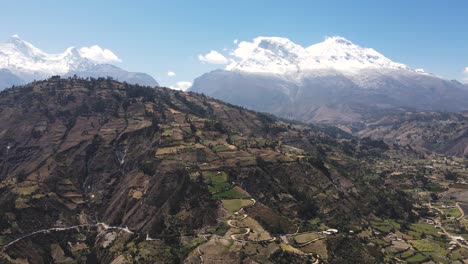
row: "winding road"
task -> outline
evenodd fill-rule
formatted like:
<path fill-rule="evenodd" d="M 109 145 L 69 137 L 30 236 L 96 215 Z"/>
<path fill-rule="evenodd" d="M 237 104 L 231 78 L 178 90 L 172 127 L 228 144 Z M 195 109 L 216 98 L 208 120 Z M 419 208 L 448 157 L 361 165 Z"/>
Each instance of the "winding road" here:
<path fill-rule="evenodd" d="M 60 232 L 69 230 L 82 228 L 87 227 L 101 227 L 105 230 L 112 230 L 114 229 L 122 231 L 130 234 L 134 234 L 134 232 L 129 230 L 128 227 L 122 228 L 123 227 L 110 226 L 104 223 L 98 223 L 96 224 L 88 224 L 78 225 L 67 227 L 58 227 L 47 229 L 39 230 L 20 237 L 14 240 L 3 246 L 2 247 L 3 250 L 16 243 L 26 238 L 39 234 L 45 234 L 53 232 Z"/>
<path fill-rule="evenodd" d="M 448 232 L 446 230 L 442 225 L 442 224 L 440 221 L 434 220 L 434 222 L 436 226 L 438 225 L 445 235 L 451 239 L 453 241 L 459 246 L 463 248 L 468 249 L 468 246 L 467 246 L 463 244 L 455 238 L 456 237 L 452 235 Z M 462 220 L 465 215 L 464 211 L 463 210 L 459 204 L 459 202 L 456 202 L 455 204 L 458 209 L 461 213 L 461 216 L 455 219 L 458 221 Z M 446 214 L 441 210 L 435 207 L 432 207 L 432 205 L 429 201 L 429 209 L 434 209 L 440 212 L 442 216 Z"/>
<path fill-rule="evenodd" d="M 197 249 L 198 255 L 199 253 L 199 258 L 202 264 L 203 263 L 204 263 L 203 253 L 201 251 L 199 246 Z"/>
<path fill-rule="evenodd" d="M 463 210 L 459 204 L 459 202 L 456 202 L 455 204 L 457 208 L 458 208 L 461 213 L 461 217 L 460 215 L 456 220 L 460 221 L 461 220 L 464 218 L 465 214 Z"/>
<path fill-rule="evenodd" d="M 261 243 L 264 242 L 273 242 L 277 240 L 277 237 L 272 237 L 271 239 L 261 240 L 255 240 L 239 238 L 249 234 L 252 229 L 248 227 L 237 226 L 234 221 L 241 221 L 247 218 L 248 216 L 244 211 L 245 208 L 250 207 L 256 204 L 256 200 L 251 197 L 252 204 L 242 207 L 238 210 L 228 217 L 227 224 L 229 227 L 240 230 L 242 233 L 231 234 L 230 237 L 233 240 L 239 242 Z M 304 253 L 304 255 L 311 256 L 313 257 L 313 264 L 317 264 L 320 263 L 320 256 L 316 254 L 310 253 Z M 196 252 L 201 263 L 204 263 L 204 253 L 201 251 L 200 246 L 197 246 Z M 310 244 L 319 240 L 325 239 L 325 235 L 324 237 L 320 237 L 304 243 L 297 247 L 304 247 Z M 285 234 L 285 236 L 293 236 L 299 233 L 300 226 L 298 226 L 296 232 L 289 234 Z"/>
<path fill-rule="evenodd" d="M 468 246 L 467 246 L 463 244 L 455 238 L 456 237 L 447 232 L 443 226 L 441 225 L 440 224 L 440 228 L 446 236 L 450 238 L 451 240 L 456 242 L 459 246 L 463 248 L 468 249 Z"/>
<path fill-rule="evenodd" d="M 309 241 L 302 244 L 297 245 L 296 247 L 299 248 L 304 247 L 308 245 L 317 241 L 325 239 L 326 238 L 325 236 L 323 237 L 316 238 L 314 239 Z"/>
<path fill-rule="evenodd" d="M 256 243 L 265 242 L 272 242 L 276 240 L 278 238 L 274 237 L 266 240 L 247 240 L 238 238 L 235 236 L 243 236 L 249 234 L 251 231 L 251 229 L 247 227 L 241 227 L 237 226 L 232 223 L 234 221 L 240 221 L 245 219 L 249 216 L 247 214 L 243 214 L 241 218 L 237 219 L 230 219 L 226 222 L 230 227 L 241 230 L 246 230 L 242 233 L 233 234 L 229 237 L 231 237 L 231 239 L 239 242 L 252 242 Z M 244 209 L 245 208 L 253 206 L 256 204 L 256 200 L 252 198 L 251 197 L 252 204 L 242 207 L 231 216 L 238 216 Z"/>

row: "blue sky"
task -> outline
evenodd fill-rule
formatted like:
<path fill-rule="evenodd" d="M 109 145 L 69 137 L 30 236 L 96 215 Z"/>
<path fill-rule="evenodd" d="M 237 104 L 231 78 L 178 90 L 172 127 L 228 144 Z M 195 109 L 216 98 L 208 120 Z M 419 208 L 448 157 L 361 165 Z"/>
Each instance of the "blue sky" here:
<path fill-rule="evenodd" d="M 171 85 L 180 81 L 189 81 L 206 72 L 224 66 L 200 63 L 197 56 L 213 50 L 221 51 L 235 48 L 234 39 L 251 40 L 257 36 L 275 36 L 286 37 L 304 46 L 323 41 L 325 36 L 340 35 L 359 45 L 373 48 L 395 61 L 404 63 L 415 68 L 421 68 L 446 78 L 462 80 L 468 76 L 463 74 L 464 68 L 468 66 L 468 1 L 433 1 L 427 0 L 397 1 L 332 1 L 272 1 L 255 0 L 218 1 L 204 0 L 167 1 L 44 1 L 0 0 L 1 13 L 0 20 L 0 38 L 5 39 L 14 34 L 19 34 L 22 38 L 47 52 L 62 52 L 69 46 L 81 47 L 97 44 L 114 52 L 123 62 L 116 64 L 128 70 L 146 72 L 152 75 L 163 85 Z M 174 71 L 177 76 L 167 77 L 167 71 Z"/>

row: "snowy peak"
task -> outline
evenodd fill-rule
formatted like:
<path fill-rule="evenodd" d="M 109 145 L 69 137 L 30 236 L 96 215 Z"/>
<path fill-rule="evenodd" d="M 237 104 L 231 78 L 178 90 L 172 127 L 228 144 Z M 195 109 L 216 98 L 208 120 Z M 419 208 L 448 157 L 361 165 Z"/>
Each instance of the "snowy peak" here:
<path fill-rule="evenodd" d="M 227 70 L 267 73 L 281 74 L 287 72 L 293 72 L 298 70 L 298 64 L 305 58 L 303 58 L 306 52 L 302 46 L 298 45 L 286 38 L 274 37 L 257 37 L 251 42 L 241 42 L 236 50 L 232 54 L 241 60 L 237 62 L 234 62 L 227 66 Z"/>
<path fill-rule="evenodd" d="M 238 59 L 227 66 L 226 70 L 249 72 L 278 74 L 282 75 L 287 74 L 292 74 L 296 75 L 304 72 L 321 69 L 330 69 L 350 73 L 369 68 L 378 69 L 377 68 L 407 70 L 416 72 L 409 67 L 403 64 L 394 62 L 384 56 L 373 49 L 361 47 L 342 37 L 336 36 L 327 38 L 322 42 L 305 48 L 293 42 L 286 38 L 272 37 L 257 37 L 251 42 L 241 42 L 232 54 Z"/>
<path fill-rule="evenodd" d="M 13 35 L 4 43 L 0 43 L 0 68 L 6 69 L 28 81 L 35 79 L 39 79 L 58 74 L 61 75 L 73 70 L 78 70 L 94 64 L 93 62 L 83 57 L 79 54 L 78 50 L 72 47 L 67 49 L 65 52 L 56 54 L 49 54 L 37 48 L 30 43 L 20 39 L 18 35 Z"/>
<path fill-rule="evenodd" d="M 146 74 L 135 72 L 128 72 L 112 65 L 106 63 L 122 61 L 111 51 L 107 49 L 103 49 L 97 45 L 78 49 L 73 47 L 67 48 L 63 53 L 51 54 L 44 52 L 30 43 L 23 40 L 17 35 L 13 35 L 3 43 L 0 43 L 0 71 L 4 70 L 0 75 L 0 90 L 15 84 L 26 83 L 35 80 L 43 79 L 55 75 L 69 76 L 75 74 L 82 77 L 112 77 L 115 79 L 132 83 L 151 86 L 156 86 L 159 84 L 152 77 Z"/>
<path fill-rule="evenodd" d="M 9 51 L 9 54 L 15 56 L 22 55 L 26 58 L 37 60 L 54 60 L 71 58 L 78 59 L 83 59 L 78 50 L 73 47 L 67 48 L 65 52 L 57 54 L 48 54 L 32 45 L 32 44 L 23 40 L 17 35 L 13 35 L 3 44 L 0 43 L 0 47 L 2 47 L 0 51 Z"/>
<path fill-rule="evenodd" d="M 13 35 L 7 40 L 6 44 L 9 44 L 10 49 L 21 53 L 27 56 L 32 56 L 43 55 L 42 51 L 34 47 L 32 44 L 22 40 L 18 35 Z"/>
<path fill-rule="evenodd" d="M 275 55 L 286 58 L 291 57 L 297 57 L 297 54 L 303 52 L 303 48 L 286 38 L 270 37 L 260 37 L 255 40 L 258 42 L 258 50 L 263 50 Z"/>
<path fill-rule="evenodd" d="M 369 48 L 364 48 L 354 44 L 350 41 L 342 37 L 329 37 L 322 42 L 311 46 L 306 49 L 312 59 L 321 66 L 337 69 L 337 70 L 350 71 L 368 68 L 375 68 L 398 69 L 411 70 L 408 66 L 398 63 L 392 61 L 373 49 Z"/>
<path fill-rule="evenodd" d="M 338 36 L 334 36 L 332 37 L 327 37 L 323 43 L 326 43 L 330 45 L 344 45 L 348 46 L 355 45 L 352 42 L 343 37 Z"/>

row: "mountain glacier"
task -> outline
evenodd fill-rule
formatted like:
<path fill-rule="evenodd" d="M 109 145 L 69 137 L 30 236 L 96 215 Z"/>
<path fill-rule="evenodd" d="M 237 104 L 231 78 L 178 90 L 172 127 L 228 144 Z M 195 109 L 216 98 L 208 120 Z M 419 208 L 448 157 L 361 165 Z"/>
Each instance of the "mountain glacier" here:
<path fill-rule="evenodd" d="M 366 116 L 381 113 L 409 110 L 430 111 L 455 111 L 468 110 L 468 91 L 460 82 L 445 80 L 419 69 L 414 69 L 404 64 L 393 61 L 373 49 L 361 47 L 342 37 L 328 37 L 323 42 L 307 47 L 303 47 L 285 38 L 273 37 L 257 37 L 251 42 L 241 42 L 232 54 L 237 58 L 223 70 L 216 70 L 196 78 L 190 91 L 200 92 L 231 103 L 241 105 L 254 110 L 273 113 L 282 117 L 308 122 L 331 123 L 350 123 L 359 122 Z"/>
<path fill-rule="evenodd" d="M 325 39 L 325 41 L 305 48 L 293 42 L 286 38 L 272 37 L 257 37 L 251 43 L 243 41 L 233 53 L 239 60 L 233 62 L 226 67 L 226 70 L 256 73 L 264 73 L 294 76 L 304 72 L 327 69 L 333 69 L 349 73 L 354 73 L 358 70 L 372 68 L 379 68 L 413 70 L 406 65 L 394 62 L 384 56 L 373 49 L 367 48 L 363 48 L 342 37 L 330 37 Z"/>
<path fill-rule="evenodd" d="M 68 48 L 65 52 L 56 54 L 49 54 L 37 48 L 30 43 L 23 40 L 17 35 L 13 35 L 5 42 L 0 44 L 0 67 L 4 72 L 0 74 L 0 89 L 36 80 L 47 78 L 53 75 L 60 75 L 65 76 L 74 74 L 84 77 L 112 77 L 121 81 L 126 81 L 132 83 L 137 83 L 143 85 L 156 86 L 159 84 L 150 76 L 143 73 L 136 73 L 128 72 L 112 65 L 102 64 L 89 58 L 78 49 L 73 47 Z M 8 81 L 6 80 L 8 72 Z"/>

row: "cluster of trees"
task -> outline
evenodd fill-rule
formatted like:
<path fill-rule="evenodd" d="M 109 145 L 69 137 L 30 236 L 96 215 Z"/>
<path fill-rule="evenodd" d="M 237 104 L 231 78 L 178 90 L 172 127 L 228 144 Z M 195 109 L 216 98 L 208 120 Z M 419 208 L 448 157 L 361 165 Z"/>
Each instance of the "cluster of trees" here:
<path fill-rule="evenodd" d="M 222 122 L 214 120 L 206 120 L 204 124 L 204 129 L 210 131 L 216 131 L 222 134 L 224 134 L 228 132 L 228 131 L 225 127 Z"/>
<path fill-rule="evenodd" d="M 190 101 L 184 96 L 179 93 L 181 92 L 175 92 L 174 97 L 181 102 L 188 108 L 189 108 L 191 113 L 198 116 L 203 117 L 207 116 L 207 111 L 201 106 L 195 103 Z"/>

